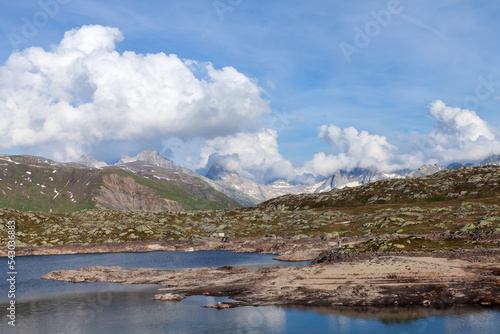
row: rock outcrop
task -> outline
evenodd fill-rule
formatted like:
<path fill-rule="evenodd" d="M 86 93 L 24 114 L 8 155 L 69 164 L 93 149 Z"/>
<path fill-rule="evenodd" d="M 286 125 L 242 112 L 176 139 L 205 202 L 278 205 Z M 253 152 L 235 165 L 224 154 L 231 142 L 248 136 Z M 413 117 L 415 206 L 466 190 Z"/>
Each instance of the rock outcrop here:
<path fill-rule="evenodd" d="M 98 207 L 103 209 L 110 208 L 127 211 L 134 211 L 138 210 L 151 211 L 162 211 L 166 210 L 173 211 L 178 211 L 182 210 L 182 206 L 177 202 L 172 200 L 161 198 L 153 189 L 139 184 L 130 176 L 124 176 L 117 174 L 105 174 L 102 179 L 104 183 L 101 187 L 100 194 L 94 197 Z"/>
<path fill-rule="evenodd" d="M 176 302 L 181 301 L 185 298 L 184 297 L 178 294 L 170 293 L 166 293 L 164 294 L 160 294 L 153 296 L 153 300 L 155 300 L 167 302 Z"/>

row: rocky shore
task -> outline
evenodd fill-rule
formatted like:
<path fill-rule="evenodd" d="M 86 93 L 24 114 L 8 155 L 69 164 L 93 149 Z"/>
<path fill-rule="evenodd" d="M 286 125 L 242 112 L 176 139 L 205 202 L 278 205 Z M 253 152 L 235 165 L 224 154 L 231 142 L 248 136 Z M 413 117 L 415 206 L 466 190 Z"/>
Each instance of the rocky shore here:
<path fill-rule="evenodd" d="M 388 243 L 408 238 L 418 238 L 429 241 L 461 241 L 475 243 L 480 242 L 484 245 L 495 246 L 500 246 L 500 235 L 495 235 L 479 233 L 464 234 L 460 235 L 445 233 L 428 233 L 426 234 L 407 234 L 383 235 L 376 238 L 372 236 L 363 236 L 320 238 L 300 238 L 284 237 L 264 238 L 250 237 L 230 238 L 225 242 L 221 242 L 221 238 L 211 238 L 183 240 L 141 241 L 131 242 L 76 244 L 16 247 L 16 256 L 26 256 L 99 253 L 130 252 L 171 251 L 189 251 L 227 250 L 238 253 L 254 253 L 275 254 L 279 255 L 275 259 L 288 262 L 313 261 L 320 253 L 336 248 L 340 245 L 344 247 L 358 245 L 371 240 L 382 240 Z M 8 253 L 7 247 L 0 247 L 0 257 L 6 257 Z M 380 244 L 377 250 L 383 250 Z"/>
<path fill-rule="evenodd" d="M 204 239 L 131 242 L 90 244 L 80 244 L 16 247 L 16 256 L 52 255 L 127 252 L 172 251 L 184 251 L 189 252 L 196 251 L 219 250 L 226 250 L 233 251 L 237 253 L 254 253 L 277 254 L 277 260 L 286 261 L 310 261 L 317 257 L 323 251 L 337 247 L 337 239 L 333 238 L 303 238 L 299 239 L 289 238 L 231 238 L 222 243 L 220 238 L 208 238 Z M 356 243 L 369 239 L 365 237 L 343 238 L 345 243 Z M 0 257 L 7 256 L 7 248 L 3 246 L 0 250 Z"/>
<path fill-rule="evenodd" d="M 232 267 L 210 268 L 195 268 L 172 271 L 149 269 L 126 269 L 119 267 L 89 267 L 76 270 L 54 271 L 41 278 L 73 282 L 109 282 L 127 284 L 157 284 L 171 292 L 193 295 L 227 296 L 238 301 L 235 305 L 296 305 L 333 306 L 401 306 L 405 305 L 444 306 L 463 304 L 479 304 L 485 306 L 500 306 L 500 249 L 476 249 L 471 250 L 427 252 L 372 253 L 350 253 L 333 250 L 322 252 L 309 266 L 264 268 L 254 272 L 242 268 Z"/>
<path fill-rule="evenodd" d="M 71 245 L 59 245 L 15 248 L 17 256 L 122 252 L 230 250 L 236 252 L 258 252 L 278 255 L 276 259 L 284 261 L 313 261 L 309 266 L 264 268 L 255 272 L 242 268 L 231 267 L 213 268 L 196 268 L 173 271 L 150 269 L 128 269 L 117 267 L 90 267 L 74 270 L 51 272 L 41 278 L 74 282 L 110 282 L 126 284 L 157 284 L 167 291 L 189 295 L 227 296 L 239 301 L 229 306 L 242 305 L 291 305 L 338 306 L 434 306 L 472 304 L 487 306 L 500 306 L 500 250 L 497 246 L 500 238 L 496 235 L 475 234 L 458 236 L 446 233 L 442 234 L 402 235 L 391 235 L 372 238 L 365 236 L 333 238 L 231 238 L 222 243 L 220 238 Z M 470 249 L 443 250 L 445 246 L 458 244 L 474 247 Z M 6 249 L 0 249 L 0 255 L 6 256 Z M 477 248 L 479 242 L 487 248 Z M 437 246 L 438 251 L 431 251 L 433 246 Z M 425 253 L 415 249 L 428 249 Z M 342 248 L 338 249 L 340 240 Z"/>

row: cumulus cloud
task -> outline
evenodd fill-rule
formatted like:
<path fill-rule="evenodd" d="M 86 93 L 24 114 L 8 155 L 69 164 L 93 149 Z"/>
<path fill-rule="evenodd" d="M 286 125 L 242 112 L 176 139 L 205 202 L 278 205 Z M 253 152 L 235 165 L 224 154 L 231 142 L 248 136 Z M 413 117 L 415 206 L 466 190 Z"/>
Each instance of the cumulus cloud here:
<path fill-rule="evenodd" d="M 268 101 L 262 99 L 263 91 L 256 81 L 247 77 L 232 67 L 214 68 L 212 64 L 180 59 L 174 54 L 139 54 L 128 51 L 119 54 L 114 47 L 125 38 L 117 28 L 93 25 L 67 31 L 60 43 L 48 51 L 34 46 L 12 54 L 4 65 L 0 67 L 0 148 L 5 150 L 19 148 L 61 161 L 77 159 L 82 153 L 91 153 L 94 146 L 104 142 L 127 141 L 162 142 L 173 156 L 188 152 L 190 156 L 183 156 L 189 167 L 207 169 L 215 162 L 253 180 L 261 182 L 276 178 L 296 179 L 308 173 L 320 178 L 330 176 L 339 169 L 350 170 L 357 167 L 389 171 L 401 168 L 417 168 L 424 164 L 438 163 L 444 165 L 454 162 L 474 162 L 500 152 L 500 131 L 483 120 L 474 111 L 450 107 L 440 100 L 429 104 L 429 115 L 435 122 L 434 128 L 427 134 L 414 133 L 400 137 L 396 146 L 383 136 L 349 127 L 342 129 L 332 124 L 319 126 L 318 138 L 331 145 L 331 151 L 317 153 L 302 166 L 294 166 L 280 154 L 276 130 L 261 127 L 260 117 L 271 112 Z"/>
<path fill-rule="evenodd" d="M 340 169 L 345 170 L 351 170 L 358 167 L 365 168 L 372 168 L 382 171 L 391 171 L 404 168 L 417 168 L 425 164 L 440 164 L 444 166 L 454 162 L 476 162 L 494 154 L 500 153 L 500 139 L 499 130 L 480 118 L 474 111 L 450 107 L 440 100 L 436 100 L 428 106 L 430 117 L 437 122 L 430 133 L 426 134 L 413 133 L 400 138 L 399 148 L 389 143 L 386 137 L 378 135 L 372 135 L 365 131 L 360 132 L 352 127 L 342 129 L 334 125 L 323 125 L 319 127 L 319 138 L 330 144 L 334 153 L 328 155 L 323 152 L 315 154 L 312 160 L 306 162 L 302 171 L 311 173 L 317 176 L 326 177 L 331 175 Z"/>
<path fill-rule="evenodd" d="M 500 139 L 499 130 L 490 125 L 479 117 L 474 111 L 446 106 L 446 104 L 439 100 L 432 102 L 429 106 L 429 115 L 436 121 L 436 125 L 429 135 L 422 141 L 426 143 L 426 149 L 422 149 L 426 155 L 428 159 L 433 159 L 444 164 L 459 161 L 475 161 L 500 152 Z"/>
<path fill-rule="evenodd" d="M 482 119 L 473 111 L 448 106 L 443 102 L 438 100 L 428 104 L 429 116 L 436 121 L 433 129 L 427 134 L 413 133 L 400 137 L 396 146 L 384 136 L 363 131 L 359 131 L 353 127 L 341 128 L 334 125 L 320 125 L 317 138 L 331 145 L 331 151 L 315 153 L 311 161 L 306 161 L 302 167 L 295 167 L 279 153 L 276 130 L 267 129 L 254 133 L 245 133 L 208 140 L 202 150 L 202 166 L 217 163 L 228 169 L 255 180 L 268 179 L 277 177 L 292 180 L 304 180 L 305 175 L 311 174 L 319 179 L 331 176 L 338 170 L 351 170 L 355 168 L 364 168 L 375 169 L 382 172 L 389 172 L 406 168 L 415 169 L 425 164 L 440 164 L 444 166 L 454 162 L 477 162 L 491 155 L 500 153 L 500 140 L 499 129 L 492 126 Z"/>
<path fill-rule="evenodd" d="M 93 25 L 66 32 L 61 42 L 50 51 L 32 47 L 12 54 L 4 66 L 0 67 L 0 148 L 24 147 L 59 160 L 75 159 L 83 153 L 89 153 L 93 145 L 108 140 L 137 140 L 158 139 L 171 136 L 187 139 L 198 137 L 212 138 L 258 129 L 260 116 L 270 112 L 269 103 L 261 98 L 262 88 L 254 81 L 231 67 L 215 69 L 211 64 L 179 59 L 175 54 L 167 55 L 163 53 L 142 55 L 131 52 L 117 53 L 114 46 L 123 39 L 121 32 L 115 28 Z"/>
<path fill-rule="evenodd" d="M 201 156 L 202 160 L 199 167 L 209 167 L 216 163 L 222 166 L 226 169 L 237 173 L 252 180 L 262 182 L 269 179 L 276 178 L 285 178 L 289 179 L 293 178 L 294 171 L 291 163 L 283 158 L 279 151 L 277 139 L 277 131 L 268 128 L 252 133 L 244 133 L 207 140 L 205 144 L 201 149 Z"/>
<path fill-rule="evenodd" d="M 315 154 L 313 159 L 305 164 L 305 171 L 311 172 L 315 175 L 326 177 L 331 175 L 340 169 L 349 170 L 357 167 L 366 168 L 376 168 L 382 170 L 394 169 L 398 167 L 394 162 L 396 152 L 398 148 L 388 142 L 386 137 L 378 135 L 373 135 L 364 130 L 360 132 L 353 127 L 342 129 L 332 124 L 330 125 L 323 125 L 319 127 L 319 131 L 318 138 L 332 145 L 333 148 L 336 153 L 327 155 L 322 152 Z"/>

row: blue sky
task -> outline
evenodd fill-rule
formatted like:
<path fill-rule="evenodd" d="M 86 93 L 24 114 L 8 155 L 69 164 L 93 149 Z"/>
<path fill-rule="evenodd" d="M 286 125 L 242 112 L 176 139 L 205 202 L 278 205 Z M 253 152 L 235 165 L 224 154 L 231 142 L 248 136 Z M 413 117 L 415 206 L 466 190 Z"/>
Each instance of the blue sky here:
<path fill-rule="evenodd" d="M 479 121 L 486 123 L 492 132 L 483 155 L 499 152 L 497 132 L 500 125 L 500 43 L 497 37 L 500 29 L 500 3 L 496 1 L 404 0 L 378 1 L 255 1 L 245 0 L 197 1 L 107 1 L 46 0 L 4 3 L 0 21 L 0 63 L 4 65 L 16 46 L 20 51 L 33 47 L 41 47 L 47 52 L 60 43 L 66 31 L 86 25 L 117 27 L 125 39 L 116 43 L 116 52 L 132 51 L 138 54 L 175 54 L 180 59 L 211 63 L 216 70 L 231 66 L 260 87 L 262 99 L 269 102 L 269 110 L 257 113 L 250 129 L 239 128 L 221 132 L 221 137 L 232 136 L 233 144 L 241 133 L 260 133 L 268 127 L 276 132 L 271 135 L 279 146 L 271 153 L 264 147 L 263 167 L 242 163 L 244 151 L 220 149 L 230 141 L 204 143 L 217 137 L 215 128 L 200 137 L 170 132 L 152 138 L 137 136 L 132 139 L 107 137 L 82 151 L 111 163 L 122 154 L 135 154 L 143 148 L 159 149 L 179 163 L 201 169 L 210 156 L 221 158 L 229 155 L 239 161 L 238 169 L 257 179 L 259 174 L 272 176 L 278 162 L 294 169 L 290 174 L 310 173 L 322 177 L 339 167 L 364 166 L 369 163 L 356 163 L 367 151 L 366 143 L 379 140 L 382 150 L 389 152 L 387 166 L 404 166 L 405 154 L 415 157 L 420 153 L 411 141 L 419 141 L 444 149 L 421 154 L 415 163 L 448 163 L 450 158 L 440 158 L 439 152 L 466 160 L 476 159 L 471 141 L 483 148 L 476 135 L 466 137 L 452 120 L 429 116 L 429 104 L 439 99 L 448 108 L 462 108 L 476 111 L 471 120 L 475 127 Z M 2 151 L 48 155 L 46 150 L 58 147 L 54 138 L 42 143 L 17 141 L 3 146 Z M 331 128 L 322 134 L 317 129 L 323 125 L 344 129 L 354 127 L 358 133 L 367 132 L 366 141 L 357 142 L 365 149 L 357 150 L 352 138 Z M 26 35 L 26 22 L 37 23 L 36 32 Z M 333 167 L 321 172 L 314 165 L 331 163 Z M 206 158 L 201 161 L 189 155 L 199 155 L 200 147 Z M 441 132 L 455 137 L 442 142 Z M 380 162 L 383 157 L 374 155 L 372 163 Z M 320 152 L 331 159 L 315 159 Z M 357 50 L 346 55 L 346 45 Z M 463 156 L 451 153 L 465 149 Z M 463 114 L 455 112 L 455 117 L 464 118 Z M 53 157 L 68 158 L 63 154 Z M 378 137 L 385 137 L 387 144 Z"/>

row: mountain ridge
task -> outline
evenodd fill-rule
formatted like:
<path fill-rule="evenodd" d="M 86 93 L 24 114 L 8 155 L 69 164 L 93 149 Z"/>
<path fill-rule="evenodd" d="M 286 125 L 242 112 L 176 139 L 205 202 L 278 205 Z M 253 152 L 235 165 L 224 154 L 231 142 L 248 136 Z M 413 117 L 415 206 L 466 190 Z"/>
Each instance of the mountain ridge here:
<path fill-rule="evenodd" d="M 60 163 L 44 158 L 32 156 L 26 156 L 0 155 L 0 208 L 12 208 L 23 211 L 62 212 L 73 212 L 78 210 L 99 208 L 104 209 L 137 210 L 177 210 L 222 209 L 228 207 L 240 207 L 238 203 L 200 180 L 198 183 L 192 182 L 184 186 L 179 178 L 176 183 L 166 179 L 152 180 L 133 171 L 111 166 L 104 168 L 95 168 L 76 163 Z"/>
<path fill-rule="evenodd" d="M 497 243 L 500 235 L 500 208 L 498 201 L 500 194 L 500 166 L 479 166 L 444 170 L 434 174 L 418 178 L 383 180 L 351 188 L 336 189 L 327 193 L 287 195 L 267 201 L 251 208 L 229 208 L 221 211 L 203 210 L 188 212 L 156 211 L 152 212 L 113 210 L 82 210 L 72 213 L 21 212 L 14 208 L 0 209 L 0 215 L 5 219 L 15 219 L 19 224 L 19 245 L 78 244 L 175 239 L 192 239 L 207 238 L 215 233 L 224 232 L 231 238 L 238 237 L 267 238 L 284 237 L 283 242 L 287 243 L 291 239 L 322 237 L 320 243 L 340 237 L 363 238 L 364 246 L 377 250 L 397 251 L 413 249 L 423 251 L 422 246 L 442 249 L 459 247 L 476 248 L 481 240 L 488 239 Z M 119 170 L 106 170 L 109 175 L 119 174 L 116 180 L 106 181 L 132 192 L 142 187 L 133 184 L 123 185 L 121 176 L 144 182 L 137 175 Z M 421 243 L 414 239 L 424 235 L 434 241 Z M 436 236 L 452 240 L 448 243 L 434 242 Z M 390 243 L 400 237 L 405 239 L 396 247 Z M 0 238 L 8 238 L 6 230 L 0 230 Z M 468 237 L 457 246 L 457 238 Z M 91 173 L 98 174 L 104 171 L 88 169 Z M 65 195 L 61 190 L 58 199 Z M 405 240 L 412 235 L 411 241 Z"/>
<path fill-rule="evenodd" d="M 168 159 L 163 157 L 159 152 L 151 150 L 144 150 L 134 157 L 124 156 L 113 166 L 125 169 L 132 162 L 142 161 L 158 167 L 179 171 L 183 173 L 200 179 L 207 183 L 213 188 L 221 192 L 245 206 L 252 206 L 273 198 L 288 194 L 311 193 L 318 193 L 330 191 L 337 188 L 352 187 L 386 179 L 420 177 L 438 172 L 447 168 L 437 165 L 425 165 L 415 170 L 405 169 L 392 172 L 380 172 L 374 169 L 356 168 L 348 171 L 344 170 L 338 170 L 330 177 L 308 184 L 291 184 L 285 180 L 261 184 L 248 179 L 219 165 L 215 164 L 210 167 L 206 175 L 201 175 L 187 168 L 183 167 Z M 474 165 L 500 164 L 500 156 L 493 155 Z M 455 168 L 463 165 L 453 164 Z"/>

